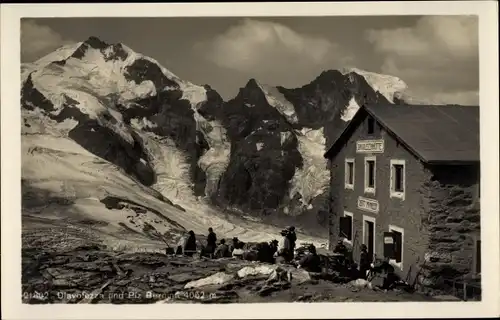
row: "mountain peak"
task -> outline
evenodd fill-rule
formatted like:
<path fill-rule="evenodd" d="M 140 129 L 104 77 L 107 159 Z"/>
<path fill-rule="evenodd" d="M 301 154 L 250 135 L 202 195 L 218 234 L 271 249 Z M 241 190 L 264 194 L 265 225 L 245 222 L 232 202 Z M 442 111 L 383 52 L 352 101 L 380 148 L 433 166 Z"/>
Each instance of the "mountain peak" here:
<path fill-rule="evenodd" d="M 249 79 L 249 80 L 245 86 L 245 88 L 259 88 L 260 86 L 258 82 L 255 78 L 253 78 Z"/>
<path fill-rule="evenodd" d="M 340 85 L 344 83 L 344 77 L 341 72 L 337 70 L 330 69 L 324 71 L 319 75 L 310 83 L 304 86 L 312 86 L 329 87 L 333 84 L 336 85 Z"/>
<path fill-rule="evenodd" d="M 342 75 L 341 71 L 330 69 L 322 72 L 316 79 L 319 80 L 324 80 L 337 79 L 341 77 Z"/>
<path fill-rule="evenodd" d="M 110 45 L 108 44 L 97 37 L 95 36 L 91 36 L 86 40 L 83 42 L 87 44 L 91 47 L 97 49 L 104 49 L 108 47 Z"/>

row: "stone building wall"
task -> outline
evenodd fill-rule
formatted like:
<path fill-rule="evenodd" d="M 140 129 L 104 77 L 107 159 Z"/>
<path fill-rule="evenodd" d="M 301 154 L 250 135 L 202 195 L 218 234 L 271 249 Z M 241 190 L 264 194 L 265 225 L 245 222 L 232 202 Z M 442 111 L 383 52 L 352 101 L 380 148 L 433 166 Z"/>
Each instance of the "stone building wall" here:
<path fill-rule="evenodd" d="M 479 192 L 479 165 L 474 166 L 443 166 L 427 167 L 433 173 L 430 178 L 422 187 L 427 209 L 426 223 L 430 232 L 428 250 L 426 254 L 426 260 L 420 281 L 427 286 L 441 287 L 445 278 L 447 279 L 470 275 L 481 271 L 474 268 L 475 259 L 476 241 L 480 239 L 480 215 Z"/>

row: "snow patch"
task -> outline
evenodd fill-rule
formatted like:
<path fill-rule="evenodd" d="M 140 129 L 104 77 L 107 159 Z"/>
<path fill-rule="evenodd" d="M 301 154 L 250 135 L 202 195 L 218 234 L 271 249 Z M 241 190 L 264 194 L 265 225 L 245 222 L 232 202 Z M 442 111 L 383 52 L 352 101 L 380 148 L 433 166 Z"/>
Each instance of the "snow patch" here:
<path fill-rule="evenodd" d="M 280 132 L 280 143 L 282 147 L 288 140 L 292 135 L 292 133 L 288 131 L 284 132 Z"/>
<path fill-rule="evenodd" d="M 386 99 L 392 103 L 394 103 L 394 98 L 396 93 L 405 91 L 408 87 L 406 83 L 398 77 L 389 75 L 380 74 L 363 70 L 356 68 L 347 68 L 342 71 L 343 74 L 354 72 L 364 77 L 368 84 L 376 91 L 383 95 Z"/>
<path fill-rule="evenodd" d="M 22 109 L 22 118 L 27 125 L 22 125 L 22 134 L 49 134 L 53 136 L 60 137 L 67 137 L 70 131 L 78 125 L 78 121 L 71 119 L 66 119 L 62 122 L 58 122 L 47 117 L 40 108 L 36 107 L 34 110 L 30 110 Z"/>
<path fill-rule="evenodd" d="M 297 134 L 298 142 L 298 149 L 304 161 L 302 168 L 297 168 L 292 179 L 289 197 L 293 198 L 296 193 L 301 194 L 301 201 L 303 206 L 308 206 L 313 199 L 325 192 L 328 187 L 330 176 L 327 167 L 327 160 L 323 157 L 326 141 L 323 132 L 323 128 L 316 130 L 304 128 Z"/>
<path fill-rule="evenodd" d="M 182 98 L 180 99 L 184 99 L 190 101 L 191 105 L 194 110 L 197 110 L 202 103 L 206 101 L 207 101 L 207 94 L 206 89 L 200 86 L 195 85 L 186 83 L 187 82 L 180 82 L 180 87 L 183 93 Z"/>
<path fill-rule="evenodd" d="M 225 129 L 219 121 L 209 121 L 204 118 L 195 110 L 195 117 L 199 131 L 201 131 L 210 148 L 198 159 L 198 166 L 205 172 L 207 179 L 206 177 L 205 195 L 210 196 L 216 192 L 220 178 L 225 171 L 230 161 L 230 153 L 231 145 Z"/>
<path fill-rule="evenodd" d="M 193 192 L 191 187 L 190 176 L 190 164 L 186 156 L 183 152 L 177 149 L 174 141 L 169 138 L 160 138 L 149 132 L 145 133 L 137 132 L 143 141 L 143 146 L 148 157 L 149 162 L 156 174 L 156 182 L 152 187 L 157 190 L 166 197 L 172 199 L 178 199 L 182 201 L 195 201 Z"/>
<path fill-rule="evenodd" d="M 82 44 L 82 41 L 77 43 L 71 44 L 63 46 L 32 63 L 25 63 L 21 64 L 22 83 L 24 82 L 29 74 L 35 70 L 42 68 L 55 61 L 59 61 L 64 60 L 71 56 Z"/>
<path fill-rule="evenodd" d="M 298 117 L 296 113 L 293 105 L 287 100 L 283 94 L 279 92 L 277 88 L 268 85 L 262 84 L 258 84 L 264 94 L 267 101 L 270 105 L 278 110 L 289 122 L 294 123 L 298 123 Z"/>
<path fill-rule="evenodd" d="M 130 121 L 132 127 L 139 130 L 150 129 L 156 128 L 157 126 L 156 124 L 150 121 L 145 117 L 141 118 L 143 119 L 132 118 Z"/>
<path fill-rule="evenodd" d="M 342 120 L 346 122 L 352 120 L 352 119 L 359 109 L 360 107 L 357 103 L 354 97 L 351 97 L 351 98 L 348 105 L 344 110 L 342 113 L 341 118 Z"/>

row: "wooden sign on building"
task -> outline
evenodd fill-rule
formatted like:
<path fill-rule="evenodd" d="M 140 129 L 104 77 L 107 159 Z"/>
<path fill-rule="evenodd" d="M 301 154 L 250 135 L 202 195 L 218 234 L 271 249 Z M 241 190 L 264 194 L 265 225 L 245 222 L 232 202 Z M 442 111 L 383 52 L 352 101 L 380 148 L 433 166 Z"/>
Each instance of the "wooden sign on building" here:
<path fill-rule="evenodd" d="M 373 213 L 378 213 L 379 211 L 379 204 L 377 200 L 365 198 L 363 197 L 358 197 L 357 205 L 358 209 Z"/>
<path fill-rule="evenodd" d="M 356 142 L 356 152 L 359 153 L 383 153 L 384 151 L 384 140 L 360 140 Z"/>

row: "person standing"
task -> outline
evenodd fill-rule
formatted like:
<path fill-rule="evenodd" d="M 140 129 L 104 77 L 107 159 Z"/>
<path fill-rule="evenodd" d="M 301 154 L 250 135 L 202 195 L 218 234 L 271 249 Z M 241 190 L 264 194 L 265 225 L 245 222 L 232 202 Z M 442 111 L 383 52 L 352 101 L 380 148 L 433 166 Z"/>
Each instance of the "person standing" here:
<path fill-rule="evenodd" d="M 211 257 L 212 257 L 215 251 L 216 247 L 217 237 L 215 233 L 214 232 L 212 227 L 211 226 L 208 230 L 207 243 L 207 245 L 205 249 L 206 254 L 207 254 Z"/>
<path fill-rule="evenodd" d="M 370 268 L 372 261 L 371 256 L 370 258 L 367 248 L 368 247 L 364 244 L 361 245 L 360 262 L 360 273 L 362 278 L 365 279 L 367 278 L 367 273 Z"/>
<path fill-rule="evenodd" d="M 290 252 L 291 258 L 292 259 L 293 259 L 295 251 L 296 246 L 296 242 L 297 238 L 295 231 L 295 227 L 293 226 L 291 226 L 287 228 L 287 235 L 290 241 L 291 253 Z"/>
<path fill-rule="evenodd" d="M 193 256 L 196 251 L 197 247 L 196 243 L 196 239 L 194 231 L 190 230 L 188 233 L 186 241 L 184 243 L 183 254 L 187 256 Z"/>
<path fill-rule="evenodd" d="M 278 244 L 278 246 L 277 255 L 279 259 L 276 260 L 276 262 L 290 262 L 293 258 L 293 252 L 291 255 L 291 244 L 290 239 L 289 239 L 287 230 L 282 230 L 281 232 L 281 236 L 282 236 Z"/>
<path fill-rule="evenodd" d="M 340 239 L 339 239 L 337 244 L 334 249 L 334 254 L 336 254 L 336 258 L 335 259 L 338 266 L 345 266 L 346 262 L 347 250 L 346 246 L 345 246 L 342 238 Z"/>

